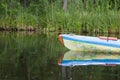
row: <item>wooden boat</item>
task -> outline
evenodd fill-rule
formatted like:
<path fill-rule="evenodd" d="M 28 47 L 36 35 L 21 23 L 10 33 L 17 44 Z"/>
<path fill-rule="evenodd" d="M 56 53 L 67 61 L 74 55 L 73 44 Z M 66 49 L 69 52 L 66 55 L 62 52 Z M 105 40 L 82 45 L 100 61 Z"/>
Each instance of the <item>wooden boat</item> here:
<path fill-rule="evenodd" d="M 120 65 L 120 54 L 116 54 L 106 53 L 95 53 L 91 52 L 93 53 L 87 52 L 83 52 L 85 51 L 81 52 L 83 51 L 69 51 L 63 54 L 62 55 L 59 60 L 58 63 L 58 65 L 63 66 L 81 66 L 92 65 L 96 65 L 109 66 L 113 66 Z"/>
<path fill-rule="evenodd" d="M 102 36 L 98 37 L 84 36 L 69 34 L 61 34 L 59 35 L 59 39 L 61 43 L 61 44 L 68 48 L 69 50 L 76 51 L 101 51 L 110 52 L 114 52 L 119 53 L 120 51 L 120 39 L 119 39 L 112 37 L 100 37 Z"/>

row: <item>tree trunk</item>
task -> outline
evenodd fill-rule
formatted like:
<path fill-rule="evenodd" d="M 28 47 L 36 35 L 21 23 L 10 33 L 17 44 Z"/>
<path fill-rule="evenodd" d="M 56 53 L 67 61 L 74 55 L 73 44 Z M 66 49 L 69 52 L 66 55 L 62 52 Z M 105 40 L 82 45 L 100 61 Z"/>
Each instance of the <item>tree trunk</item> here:
<path fill-rule="evenodd" d="M 84 8 L 86 8 L 86 0 L 82 0 L 83 4 L 84 4 Z"/>
<path fill-rule="evenodd" d="M 67 5 L 68 1 L 67 0 L 63 0 L 63 8 L 65 12 L 67 9 Z"/>
<path fill-rule="evenodd" d="M 20 1 L 24 8 L 28 7 L 27 6 L 27 0 L 20 0 Z"/>
<path fill-rule="evenodd" d="M 23 0 L 23 4 L 26 9 L 27 4 L 27 0 Z"/>

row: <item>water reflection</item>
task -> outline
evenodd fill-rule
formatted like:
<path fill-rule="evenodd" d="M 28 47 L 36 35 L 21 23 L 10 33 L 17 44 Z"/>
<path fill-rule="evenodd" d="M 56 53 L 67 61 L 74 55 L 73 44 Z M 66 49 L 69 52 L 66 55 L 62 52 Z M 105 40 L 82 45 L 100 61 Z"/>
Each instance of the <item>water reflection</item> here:
<path fill-rule="evenodd" d="M 116 65 L 120 65 L 120 54 L 106 53 L 98 53 L 82 52 L 69 51 L 65 53 L 63 53 L 58 62 L 58 65 L 62 67 L 62 80 L 78 80 L 82 79 L 87 80 L 95 80 L 94 78 L 98 79 L 99 80 L 103 80 L 102 77 L 102 76 L 106 76 L 103 78 L 108 78 L 109 80 L 109 75 L 114 76 L 111 80 L 115 78 L 116 78 L 116 80 L 120 79 L 119 78 L 118 76 L 120 72 L 118 71 L 116 71 L 118 66 Z M 79 76 L 79 78 L 74 76 L 77 76 L 75 75 Z M 94 76 L 95 75 L 97 76 Z"/>
<path fill-rule="evenodd" d="M 57 62 L 62 52 L 65 52 L 67 49 L 62 46 L 58 40 L 58 35 L 52 34 L 54 33 L 45 34 L 34 32 L 36 33 L 19 32 L 21 33 L 4 32 L 6 33 L 2 32 L 0 34 L 0 80 L 63 80 L 61 79 L 67 80 L 68 78 L 68 80 L 72 79 L 73 80 L 106 80 L 120 80 L 119 73 L 120 75 L 120 68 L 119 66 L 115 67 L 108 67 L 90 66 L 67 66 L 58 66 Z M 64 53 L 63 56 L 64 57 L 65 57 Z M 61 57 L 61 61 L 63 60 Z M 87 54 L 89 54 L 88 52 Z M 62 70 L 63 72 L 61 72 Z M 64 76 L 63 74 L 64 73 Z"/>
<path fill-rule="evenodd" d="M 0 35 L 0 80 L 59 80 L 60 70 L 57 63 L 58 62 L 58 58 L 60 54 L 57 54 L 62 52 L 60 51 L 64 51 L 63 47 L 60 44 L 57 38 L 58 36 L 54 34 L 50 34 L 34 33 L 21 32 L 19 33 L 5 32 L 1 32 Z M 57 73 L 59 74 L 56 74 Z"/>
<path fill-rule="evenodd" d="M 85 52 L 73 51 L 69 51 L 67 52 L 63 55 L 62 56 L 59 61 L 59 65 L 64 66 L 75 66 L 90 65 L 120 65 L 120 54 L 105 53 L 95 53 Z"/>

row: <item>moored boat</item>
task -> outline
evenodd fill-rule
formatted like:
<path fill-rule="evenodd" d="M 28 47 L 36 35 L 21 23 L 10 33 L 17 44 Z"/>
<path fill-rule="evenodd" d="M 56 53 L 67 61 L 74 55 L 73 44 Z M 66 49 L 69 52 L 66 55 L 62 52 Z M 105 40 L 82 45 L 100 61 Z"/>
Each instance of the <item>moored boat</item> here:
<path fill-rule="evenodd" d="M 119 53 L 120 51 L 120 39 L 119 39 L 112 37 L 100 37 L 102 36 L 99 37 L 85 36 L 76 35 L 72 34 L 61 34 L 59 35 L 59 39 L 61 43 L 61 44 L 68 48 L 69 50 L 76 51 L 100 51 L 111 52 L 115 52 Z"/>

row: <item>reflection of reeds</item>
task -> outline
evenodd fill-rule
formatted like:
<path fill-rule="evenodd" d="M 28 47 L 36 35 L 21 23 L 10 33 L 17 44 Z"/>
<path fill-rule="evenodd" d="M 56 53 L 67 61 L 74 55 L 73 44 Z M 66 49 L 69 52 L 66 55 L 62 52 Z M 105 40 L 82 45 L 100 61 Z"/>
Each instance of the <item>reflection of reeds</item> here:
<path fill-rule="evenodd" d="M 21 78 L 23 80 L 28 80 L 23 78 L 30 78 L 31 80 L 31 76 L 33 77 L 37 77 L 37 79 L 41 80 L 41 77 L 44 79 L 51 73 L 52 70 L 53 74 L 57 72 L 56 71 L 58 72 L 57 64 L 58 58 L 61 53 L 61 51 L 64 51 L 63 47 L 61 47 L 61 46 L 58 40 L 57 41 L 57 36 L 50 34 L 34 33 L 22 32 L 18 33 L 2 32 L 0 34 L 1 35 L 0 38 L 0 72 L 1 72 L 0 75 L 1 76 L 0 79 L 5 79 L 7 75 L 7 78 L 9 78 L 13 77 L 12 80 L 14 77 L 15 74 L 15 76 L 17 75 L 16 79 L 20 79 Z M 41 76 L 42 75 L 43 75 L 45 76 Z"/>

